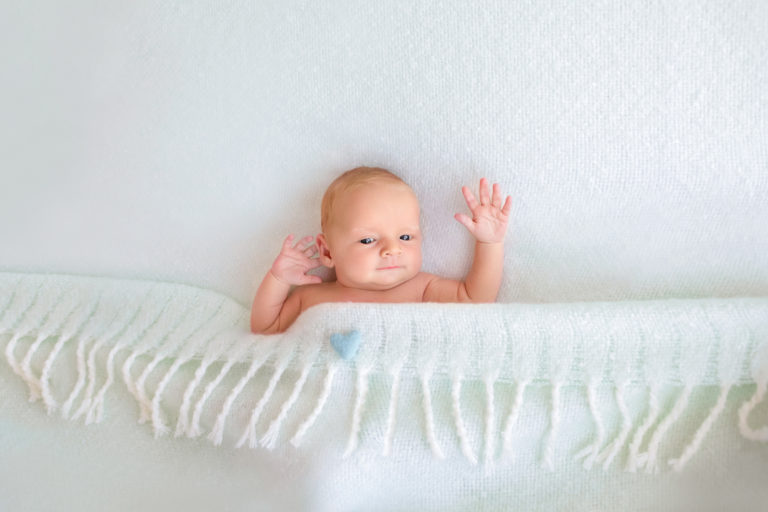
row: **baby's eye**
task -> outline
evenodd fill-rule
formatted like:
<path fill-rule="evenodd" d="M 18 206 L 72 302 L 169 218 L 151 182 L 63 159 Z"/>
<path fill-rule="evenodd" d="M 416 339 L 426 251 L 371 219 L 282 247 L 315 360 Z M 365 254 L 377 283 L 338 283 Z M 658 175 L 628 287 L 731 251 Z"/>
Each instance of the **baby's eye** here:
<path fill-rule="evenodd" d="M 402 240 L 407 241 L 411 240 L 412 236 L 407 234 L 403 235 L 401 235 L 400 238 Z"/>
<path fill-rule="evenodd" d="M 374 239 L 369 237 L 370 238 L 365 238 L 360 240 L 360 243 L 365 244 L 370 244 L 374 242 Z"/>

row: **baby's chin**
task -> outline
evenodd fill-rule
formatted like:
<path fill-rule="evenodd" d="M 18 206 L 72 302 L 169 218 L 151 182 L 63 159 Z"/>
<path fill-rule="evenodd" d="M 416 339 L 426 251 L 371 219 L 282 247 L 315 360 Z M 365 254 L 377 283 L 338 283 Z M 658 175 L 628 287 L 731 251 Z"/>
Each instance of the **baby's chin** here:
<path fill-rule="evenodd" d="M 364 282 L 355 283 L 348 286 L 362 290 L 371 291 L 385 291 L 390 290 L 407 282 L 416 276 L 419 272 L 405 271 L 392 271 L 387 270 L 379 272 L 370 279 Z"/>

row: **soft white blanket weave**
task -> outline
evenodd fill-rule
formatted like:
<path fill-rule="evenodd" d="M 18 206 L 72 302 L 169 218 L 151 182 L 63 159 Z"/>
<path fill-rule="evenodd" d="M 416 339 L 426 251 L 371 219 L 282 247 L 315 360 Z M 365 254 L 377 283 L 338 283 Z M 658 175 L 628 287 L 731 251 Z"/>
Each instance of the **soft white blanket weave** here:
<path fill-rule="evenodd" d="M 396 421 L 425 422 L 424 442 L 438 459 L 446 458 L 434 425 L 439 422 L 453 425 L 461 451 L 474 466 L 480 454 L 487 465 L 511 450 L 513 433 L 527 386 L 548 386 L 551 394 L 551 423 L 542 448 L 542 464 L 552 469 L 554 439 L 561 428 L 560 394 L 563 387 L 582 388 L 594 421 L 594 442 L 577 454 L 587 469 L 600 460 L 607 468 L 619 452 L 627 448 L 628 470 L 659 470 L 658 449 L 666 433 L 687 409 L 691 393 L 699 386 L 719 386 L 720 392 L 712 408 L 679 457 L 668 462 L 679 471 L 699 447 L 713 421 L 720 415 L 732 387 L 757 382 L 756 395 L 740 408 L 738 422 L 743 436 L 753 440 L 768 441 L 768 427 L 754 428 L 749 425 L 749 413 L 763 399 L 768 381 L 768 299 L 760 298 L 615 302 L 611 303 L 458 305 L 434 304 L 361 305 L 327 304 L 309 309 L 284 335 L 258 337 L 247 332 L 249 310 L 221 295 L 198 288 L 162 283 L 48 275 L 0 274 L 0 296 L 5 298 L 0 325 L 0 334 L 10 335 L 4 350 L 9 366 L 30 386 L 30 401 L 42 399 L 50 413 L 59 408 L 65 418 L 84 418 L 89 423 L 101 419 L 106 394 L 116 377 L 115 358 L 124 353 L 121 377 L 140 407 L 140 423 L 150 421 L 156 436 L 169 433 L 174 425 L 176 435 L 198 436 L 207 431 L 209 439 L 220 445 L 233 404 L 260 371 L 272 374 L 259 399 L 247 398 L 244 405 L 254 407 L 236 444 L 274 448 L 280 440 L 299 446 L 328 402 L 336 401 L 333 384 L 336 373 L 352 372 L 355 377 L 355 399 L 345 456 L 354 452 L 374 410 L 386 410 L 386 428 L 382 453 L 390 453 Z M 63 403 L 55 398 L 50 376 L 59 359 L 77 360 L 78 378 Z M 423 418 L 401 417 L 397 406 L 401 381 L 419 382 L 423 399 Z M 484 413 L 482 446 L 471 446 L 462 414 L 462 400 L 482 400 Z M 230 372 L 240 376 L 226 390 L 226 397 L 210 426 L 200 423 L 208 399 Z M 648 417 L 634 426 L 624 399 L 629 387 L 641 388 L 648 394 Z M 360 345 L 352 357 L 342 358 L 329 344 L 333 334 L 360 332 Z M 450 382 L 452 417 L 435 416 L 432 403 L 433 395 Z M 277 387 L 292 390 L 286 398 L 260 430 L 257 426 Z M 614 406 L 621 415 L 621 427 L 610 443 L 601 416 Z M 292 434 L 281 431 L 293 408 L 312 410 Z M 164 399 L 166 387 L 180 376 L 186 391 L 176 404 Z M 667 385 L 680 388 L 669 412 L 662 409 L 657 396 Z M 368 396 L 369 380 L 390 380 L 390 395 Z M 497 407 L 496 389 L 515 387 L 515 402 Z M 462 385 L 482 384 L 485 396 L 462 397 Z M 615 403 L 598 403 L 597 391 L 604 386 L 614 391 Z M 304 388 L 308 378 L 323 373 L 320 391 Z M 194 374 L 176 374 L 185 364 L 195 367 Z M 153 388 L 147 387 L 155 372 L 160 376 Z M 321 438 L 338 437 L 342 432 L 326 433 Z M 648 431 L 646 452 L 639 450 Z M 220 366 L 218 372 L 207 372 L 214 363 Z M 497 408 L 507 419 L 499 424 Z"/>

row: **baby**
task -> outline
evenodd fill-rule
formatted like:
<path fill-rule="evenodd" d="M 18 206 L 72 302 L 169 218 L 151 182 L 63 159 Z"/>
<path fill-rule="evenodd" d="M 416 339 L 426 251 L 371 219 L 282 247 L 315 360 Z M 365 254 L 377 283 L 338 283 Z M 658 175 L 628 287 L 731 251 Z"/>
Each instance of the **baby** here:
<path fill-rule="evenodd" d="M 494 302 L 498 293 L 502 276 L 504 241 L 512 200 L 508 195 L 503 203 L 499 185 L 495 183 L 490 192 L 486 178 L 480 179 L 479 202 L 467 187 L 462 187 L 462 192 L 472 215 L 456 214 L 455 219 L 463 224 L 476 239 L 472 266 L 463 282 L 421 272 L 422 257 L 419 202 L 411 188 L 397 176 L 384 169 L 361 167 L 346 172 L 333 181 L 324 194 L 321 207 L 321 234 L 316 236 L 316 245 L 310 235 L 294 243 L 293 234 L 287 237 L 279 254 L 258 289 L 252 306 L 251 330 L 258 334 L 284 332 L 302 312 L 315 304 L 327 302 Z M 326 282 L 307 272 L 322 265 L 335 269 L 336 281 Z"/>

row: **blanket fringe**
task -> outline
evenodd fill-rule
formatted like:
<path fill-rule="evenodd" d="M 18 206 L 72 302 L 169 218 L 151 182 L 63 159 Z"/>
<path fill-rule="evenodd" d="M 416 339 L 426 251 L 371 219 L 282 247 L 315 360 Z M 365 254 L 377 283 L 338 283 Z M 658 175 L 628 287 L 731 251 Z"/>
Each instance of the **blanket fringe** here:
<path fill-rule="evenodd" d="M 598 401 L 597 399 L 596 382 L 591 382 L 587 388 L 587 395 L 589 408 L 592 415 L 596 430 L 595 440 L 575 455 L 576 460 L 584 459 L 583 465 L 585 469 L 591 469 L 599 455 L 600 449 L 603 443 L 604 435 L 604 428 L 597 406 Z"/>
<path fill-rule="evenodd" d="M 390 394 L 390 398 L 387 417 L 387 425 L 384 440 L 384 446 L 382 452 L 382 456 L 389 456 L 390 454 L 395 431 L 400 380 L 401 366 L 397 364 L 390 372 L 390 376 L 392 380 L 392 384 Z"/>
<path fill-rule="evenodd" d="M 669 429 L 680 417 L 688 404 L 692 389 L 690 386 L 686 386 L 682 391 L 675 403 L 671 411 L 660 423 L 651 437 L 646 453 L 640 455 L 640 460 L 645 462 L 645 469 L 646 473 L 656 473 L 658 470 L 658 459 L 657 455 L 659 446 L 663 438 Z"/>
<path fill-rule="evenodd" d="M 348 457 L 357 447 L 359 442 L 359 435 L 363 411 L 368 390 L 368 378 L 369 368 L 358 369 L 356 384 L 356 396 L 349 437 L 346 449 L 343 455 L 344 458 Z"/>
<path fill-rule="evenodd" d="M 427 440 L 430 447 L 435 457 L 439 459 L 444 459 L 445 456 L 437 440 L 435 430 L 435 423 L 434 419 L 431 394 L 429 382 L 431 378 L 431 373 L 423 373 L 420 379 L 423 398 L 423 406 L 425 418 L 425 425 Z"/>
<path fill-rule="evenodd" d="M 503 453 L 506 458 L 512 458 L 512 432 L 520 412 L 524 399 L 524 394 L 529 381 L 526 379 L 520 381 L 516 384 L 515 397 L 509 414 L 506 420 L 503 435 Z"/>
<path fill-rule="evenodd" d="M 103 416 L 104 398 L 108 390 L 114 382 L 114 361 L 118 351 L 122 348 L 118 345 L 115 345 L 110 351 L 107 358 L 106 369 L 107 367 L 107 378 L 102 386 L 96 394 L 86 420 L 86 424 L 97 423 L 102 421 Z"/>
<path fill-rule="evenodd" d="M 743 437 L 750 440 L 764 442 L 768 441 L 768 426 L 764 426 L 758 429 L 754 429 L 748 425 L 748 418 L 751 413 L 765 398 L 768 387 L 768 381 L 764 380 L 757 383 L 755 392 L 751 398 L 741 406 L 738 413 L 739 423 L 738 423 L 740 431 Z"/>
<path fill-rule="evenodd" d="M 752 375 L 756 383 L 756 389 L 754 395 L 746 402 L 742 406 L 738 412 L 740 433 L 747 439 L 764 442 L 768 441 L 768 426 L 763 426 L 758 429 L 754 429 L 749 426 L 748 419 L 753 410 L 764 400 L 768 389 L 768 341 L 766 341 L 756 349 L 752 359 Z"/>
<path fill-rule="evenodd" d="M 644 463 L 640 450 L 643 439 L 646 433 L 656 421 L 658 417 L 660 408 L 659 404 L 658 395 L 659 391 L 658 386 L 654 385 L 649 390 L 649 409 L 647 417 L 636 431 L 629 446 L 629 455 L 627 465 L 627 471 L 632 472 L 636 472 Z"/>
<path fill-rule="evenodd" d="M 192 418 L 185 435 L 190 438 L 194 438 L 203 434 L 203 430 L 200 423 L 204 406 L 214 391 L 229 372 L 237 359 L 231 360 L 228 359 L 214 379 L 206 385 L 201 395 L 198 399 L 192 411 Z"/>
<path fill-rule="evenodd" d="M 95 390 L 96 378 L 96 353 L 104 344 L 104 339 L 98 339 L 93 345 L 89 351 L 86 359 L 87 363 L 87 384 L 84 398 L 81 403 L 80 407 L 75 412 L 72 416 L 72 420 L 78 420 L 90 410 L 93 400 L 93 394 Z"/>
<path fill-rule="evenodd" d="M 626 382 L 614 387 L 614 392 L 615 400 L 621 416 L 621 424 L 620 429 L 616 437 L 612 442 L 608 444 L 598 456 L 598 461 L 603 463 L 603 469 L 606 471 L 623 446 L 631 431 L 632 425 L 629 416 L 628 408 L 624 399 L 624 395 L 626 391 L 627 384 Z"/>
<path fill-rule="evenodd" d="M 274 342 L 275 341 L 267 342 L 263 345 L 257 345 L 252 348 L 253 352 L 251 362 L 246 373 L 238 382 L 228 395 L 223 404 L 216 418 L 213 428 L 208 437 L 217 446 L 222 443 L 226 420 L 233 404 L 236 399 L 248 383 L 265 363 L 270 355 Z M 188 393 L 191 396 L 193 389 L 189 389 Z M 202 407 L 202 400 L 197 403 Z"/>
<path fill-rule="evenodd" d="M 279 414 L 271 423 L 267 431 L 260 440 L 260 444 L 268 449 L 273 450 L 276 445 L 279 432 L 283 422 L 291 408 L 298 398 L 309 375 L 311 368 L 311 363 L 307 363 L 301 371 L 300 376 L 295 385 L 293 391 L 281 408 Z"/>
<path fill-rule="evenodd" d="M 496 448 L 495 443 L 496 435 L 495 425 L 496 421 L 495 416 L 495 403 L 494 388 L 497 376 L 495 371 L 484 378 L 484 385 L 486 393 L 485 419 L 484 434 L 484 464 L 488 467 L 491 463 L 495 455 Z"/>
<path fill-rule="evenodd" d="M 315 407 L 308 417 L 301 424 L 292 438 L 290 442 L 294 447 L 298 447 L 302 444 L 303 439 L 307 432 L 315 422 L 324 408 L 330 394 L 334 377 L 340 367 L 338 361 L 328 364 L 322 389 Z"/>
<path fill-rule="evenodd" d="M 713 424 L 720 415 L 724 409 L 731 386 L 722 386 L 715 404 L 710 411 L 710 412 L 695 433 L 691 441 L 684 449 L 682 453 L 678 458 L 669 460 L 668 463 L 676 472 L 680 472 L 688 462 L 699 449 L 703 440 Z"/>
<path fill-rule="evenodd" d="M 551 471 L 554 471 L 554 445 L 558 434 L 560 423 L 560 397 L 561 383 L 557 382 L 552 385 L 551 394 L 551 405 L 550 426 L 542 452 L 542 467 Z"/>
<path fill-rule="evenodd" d="M 701 447 L 716 421 L 724 414 L 733 387 L 756 384 L 754 393 L 736 412 L 739 431 L 748 440 L 768 442 L 768 426 L 752 426 L 749 420 L 768 393 L 767 301 L 744 299 L 722 302 L 654 302 L 634 310 L 606 304 L 520 305 L 516 316 L 489 313 L 488 321 L 479 322 L 469 315 L 454 318 L 449 306 L 439 309 L 424 305 L 426 313 L 399 324 L 403 310 L 377 305 L 362 334 L 361 348 L 353 360 L 342 360 L 328 346 L 329 326 L 317 323 L 330 309 L 315 308 L 291 331 L 279 337 L 258 337 L 245 332 L 249 310 L 217 293 L 159 283 L 120 283 L 55 276 L 0 276 L 0 333 L 8 366 L 28 387 L 30 401 L 41 400 L 49 414 L 57 410 L 63 418 L 93 423 L 103 419 L 105 398 L 118 371 L 138 407 L 138 422 L 150 422 L 155 437 L 169 433 L 173 414 L 176 436 L 198 437 L 208 429 L 206 411 L 213 420 L 206 438 L 220 446 L 235 404 L 250 384 L 245 422 L 236 426 L 236 444 L 275 450 L 297 409 L 311 408 L 288 441 L 298 448 L 333 397 L 335 379 L 354 375 L 355 396 L 350 413 L 344 457 L 359 452 L 372 417 L 379 412 L 386 415 L 381 454 L 391 455 L 398 418 L 401 385 L 420 385 L 416 414 L 423 414 L 423 437 L 435 457 L 445 459 L 449 446 L 441 444 L 443 428 L 469 464 L 490 466 L 496 458 L 512 458 L 513 438 L 530 386 L 549 386 L 548 428 L 541 439 L 540 463 L 551 471 L 569 408 L 563 401 L 577 385 L 585 395 L 591 421 L 591 436 L 574 456 L 588 470 L 599 464 L 606 470 L 627 447 L 627 471 L 659 472 L 665 441 L 690 407 L 692 394 L 703 385 L 720 389 L 699 425 L 674 458 L 665 459 L 672 471 L 681 471 Z M 629 388 L 641 386 L 647 395 L 646 410 L 634 420 L 627 405 Z M 334 329 L 359 330 L 358 317 L 342 310 Z M 515 390 L 504 416 L 497 417 L 496 397 Z M 64 363 L 75 365 L 66 389 L 56 381 Z M 660 392 L 676 386 L 669 411 L 662 411 Z M 379 375 L 388 375 L 389 398 L 384 400 L 376 387 Z M 618 428 L 608 436 L 608 417 L 617 409 L 621 419 Z M 218 392 L 225 396 L 219 410 L 208 410 Z M 173 389 L 184 390 L 178 402 L 166 407 Z M 322 382 L 316 398 L 309 383 L 316 378 Z M 223 391 L 225 379 L 237 376 L 237 383 Z M 436 336 L 435 343 L 422 343 L 430 332 Z M 487 311 L 504 310 L 505 305 L 492 305 Z M 745 376 L 748 362 L 752 364 L 752 376 Z M 646 320 L 660 317 L 659 326 Z M 534 334 L 541 344 L 529 342 Z"/>
<path fill-rule="evenodd" d="M 454 418 L 455 426 L 460 443 L 461 451 L 471 464 L 476 465 L 478 460 L 469 444 L 468 436 L 462 416 L 460 402 L 462 382 L 463 377 L 460 373 L 453 376 L 451 393 L 452 399 L 452 410 Z"/>
<path fill-rule="evenodd" d="M 258 441 L 256 431 L 256 426 L 264 409 L 275 390 L 287 367 L 296 347 L 292 344 L 282 344 L 279 348 L 280 352 L 275 363 L 273 374 L 269 381 L 266 389 L 253 409 L 246 429 L 236 445 L 240 449 L 247 441 L 251 449 L 258 448 Z"/>

